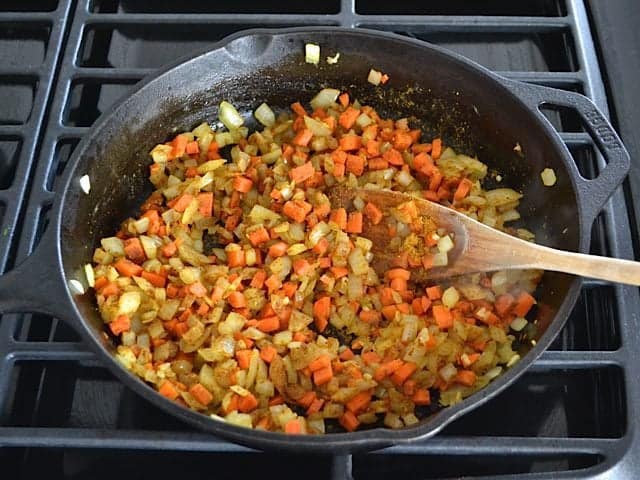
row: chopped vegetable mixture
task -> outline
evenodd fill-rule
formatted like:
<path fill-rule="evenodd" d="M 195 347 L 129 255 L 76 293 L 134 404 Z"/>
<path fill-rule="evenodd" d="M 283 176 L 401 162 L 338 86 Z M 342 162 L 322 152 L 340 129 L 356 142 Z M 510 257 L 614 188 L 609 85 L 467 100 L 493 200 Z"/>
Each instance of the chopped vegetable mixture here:
<path fill-rule="evenodd" d="M 332 207 L 326 192 L 337 184 L 402 191 L 450 206 L 492 226 L 532 240 L 531 232 L 506 228 L 504 223 L 519 219 L 517 208 L 521 194 L 508 188 L 484 191 L 481 184 L 488 167 L 476 159 L 455 152 L 439 139 L 423 139 L 422 131 L 411 128 L 407 119 L 382 119 L 372 107 L 352 102 L 348 94 L 326 88 L 311 100 L 311 109 L 297 102 L 278 116 L 264 103 L 254 113 L 265 128 L 250 134 L 237 110 L 224 101 L 219 114 L 227 129 L 214 130 L 206 122 L 151 151 L 150 179 L 156 189 L 141 207 L 140 217 L 127 219 L 115 236 L 103 239 L 87 269 L 106 328 L 118 344 L 117 360 L 166 397 L 189 408 L 244 427 L 299 434 L 318 434 L 342 429 L 350 432 L 373 424 L 396 428 L 415 424 L 435 407 L 451 405 L 480 389 L 519 359 L 512 347 L 516 334 L 532 326 L 525 318 L 536 301 L 532 295 L 542 272 L 496 272 L 419 285 L 411 280 L 411 267 L 445 265 L 456 240 L 436 225 L 418 218 L 411 201 L 388 217 L 374 205 L 355 200 L 352 211 Z M 360 235 L 364 222 L 383 222 L 404 244 L 403 254 L 381 279 L 371 267 L 372 242 Z"/>

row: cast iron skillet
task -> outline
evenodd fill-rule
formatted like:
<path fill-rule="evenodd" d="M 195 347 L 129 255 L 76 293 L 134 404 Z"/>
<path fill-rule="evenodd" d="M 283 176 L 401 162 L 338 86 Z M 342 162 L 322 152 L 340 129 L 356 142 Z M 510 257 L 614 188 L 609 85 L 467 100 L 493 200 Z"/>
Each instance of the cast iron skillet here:
<path fill-rule="evenodd" d="M 538 242 L 554 247 L 587 252 L 592 221 L 606 200 L 626 175 L 630 158 L 613 129 L 595 106 L 582 95 L 505 80 L 464 58 L 435 46 L 391 34 L 365 30 L 318 27 L 281 30 L 255 30 L 230 36 L 210 49 L 139 83 L 131 95 L 99 119 L 75 150 L 52 209 L 50 224 L 37 250 L 23 263 L 0 279 L 0 312 L 39 312 L 59 317 L 78 332 L 103 363 L 127 386 L 169 413 L 214 434 L 254 448 L 343 453 L 411 442 L 433 435 L 458 416 L 487 401 L 520 376 L 551 342 L 563 325 L 579 294 L 581 280 L 564 274 L 546 273 L 539 290 L 537 345 L 528 352 L 523 346 L 522 360 L 481 391 L 457 405 L 434 413 L 416 426 L 400 430 L 381 429 L 303 437 L 243 429 L 217 421 L 181 407 L 165 398 L 121 367 L 112 355 L 115 346 L 105 332 L 91 292 L 78 296 L 69 291 L 67 279 L 84 279 L 82 272 L 100 238 L 114 234 L 120 222 L 133 213 L 152 189 L 147 179 L 150 148 L 205 120 L 214 121 L 220 100 L 228 100 L 247 115 L 263 101 L 274 107 L 285 107 L 297 100 L 307 101 L 324 85 L 347 90 L 352 96 L 392 117 L 410 116 L 431 135 L 441 135 L 446 143 L 465 153 L 474 154 L 505 178 L 502 183 L 524 192 L 523 222 L 536 233 Z M 581 178 L 569 152 L 537 108 L 544 103 L 577 109 L 608 164 L 595 180 Z M 322 45 L 323 60 L 318 68 L 304 62 L 304 45 L 308 41 Z M 391 80 L 386 87 L 374 87 L 365 81 L 372 66 L 390 75 Z M 547 166 L 555 170 L 559 180 L 553 188 L 543 187 L 538 173 Z M 92 187 L 88 196 L 79 188 L 79 177 L 89 174 Z M 326 65 L 324 55 L 341 54 L 338 65 Z M 513 150 L 519 144 L 525 157 Z"/>

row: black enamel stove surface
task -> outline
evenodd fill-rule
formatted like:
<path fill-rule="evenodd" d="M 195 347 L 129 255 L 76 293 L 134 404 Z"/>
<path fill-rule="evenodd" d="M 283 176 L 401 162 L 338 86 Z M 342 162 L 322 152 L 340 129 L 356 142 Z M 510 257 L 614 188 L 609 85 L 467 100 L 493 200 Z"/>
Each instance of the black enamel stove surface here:
<path fill-rule="evenodd" d="M 640 396 L 638 321 L 640 302 L 637 289 L 588 281 L 566 327 L 553 345 L 525 376 L 494 400 L 458 420 L 430 440 L 366 454 L 332 457 L 289 456 L 256 452 L 201 433 L 177 421 L 127 390 L 98 364 L 72 331 L 55 319 L 29 314 L 0 316 L 0 461 L 2 478 L 139 478 L 240 478 L 266 474 L 274 478 L 335 478 L 374 479 L 402 475 L 403 479 L 514 476 L 529 478 L 638 478 L 640 415 L 636 403 Z M 232 32 L 262 26 L 340 25 L 393 31 L 447 47 L 511 78 L 582 92 L 607 112 L 607 100 L 585 3 L 580 0 L 552 1 L 476 1 L 414 2 L 406 0 L 320 0 L 265 2 L 102 0 L 5 0 L 0 3 L 0 272 L 23 260 L 38 242 L 63 169 L 75 145 L 100 114 L 143 77 L 189 52 L 203 49 Z M 592 253 L 633 258 L 627 197 L 621 187 L 600 215 L 592 232 Z M 593 179 L 603 162 L 574 111 L 553 110 L 547 113 L 573 154 L 583 176 Z"/>

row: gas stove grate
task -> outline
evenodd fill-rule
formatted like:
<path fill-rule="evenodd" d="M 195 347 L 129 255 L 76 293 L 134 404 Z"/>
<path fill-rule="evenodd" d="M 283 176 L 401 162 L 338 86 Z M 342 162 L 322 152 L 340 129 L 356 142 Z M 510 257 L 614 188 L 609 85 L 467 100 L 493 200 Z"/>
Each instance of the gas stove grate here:
<path fill-rule="evenodd" d="M 632 398 L 640 398 L 640 381 L 630 367 L 640 353 L 637 317 L 640 307 L 637 289 L 587 281 L 571 318 L 556 341 L 527 374 L 497 398 L 451 424 L 435 438 L 361 455 L 325 458 L 261 454 L 196 431 L 160 411 L 125 388 L 94 360 L 75 334 L 57 320 L 38 315 L 4 315 L 0 322 L 0 459 L 20 472 L 54 471 L 74 479 L 73 472 L 96 478 L 135 473 L 119 461 L 126 450 L 128 463 L 144 468 L 161 468 L 166 475 L 186 470 L 209 473 L 215 464 L 217 478 L 273 467 L 285 478 L 297 476 L 303 467 L 311 478 L 383 478 L 397 473 L 412 479 L 528 473 L 533 478 L 591 478 L 602 472 L 621 478 L 633 478 L 633 456 L 640 453 L 635 429 L 640 419 Z M 586 93 L 606 112 L 606 100 L 584 5 L 581 0 L 496 2 L 480 11 L 474 2 L 452 0 L 434 7 L 428 2 L 361 0 L 286 1 L 267 8 L 264 2 L 237 2 L 235 7 L 190 0 L 180 2 L 131 0 L 42 0 L 39 11 L 0 12 L 0 56 L 24 54 L 24 60 L 0 63 L 0 97 L 24 98 L 15 109 L 0 113 L 0 211 L 4 235 L 0 236 L 0 266 L 25 259 L 43 232 L 63 168 L 76 145 L 101 112 L 127 93 L 133 84 L 165 63 L 207 46 L 236 30 L 266 26 L 339 25 L 392 31 L 436 43 L 461 53 L 510 78 Z M 597 219 L 592 232 L 592 253 L 632 258 L 625 198 L 619 190 Z M 583 176 L 593 178 L 604 163 L 573 111 L 550 110 L 545 113 L 569 147 Z M 168 460 L 162 451 L 182 452 Z M 20 10 L 21 2 L 9 2 L 9 9 Z"/>

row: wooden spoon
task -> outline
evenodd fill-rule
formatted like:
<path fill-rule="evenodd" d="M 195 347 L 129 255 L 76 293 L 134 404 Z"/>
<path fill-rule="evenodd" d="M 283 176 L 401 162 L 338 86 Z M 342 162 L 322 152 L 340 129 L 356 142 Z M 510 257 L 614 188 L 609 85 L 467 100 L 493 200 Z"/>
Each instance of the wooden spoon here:
<path fill-rule="evenodd" d="M 454 247 L 448 254 L 449 262 L 447 266 L 427 269 L 420 267 L 412 268 L 412 278 L 416 281 L 454 276 L 463 274 L 510 269 L 537 269 L 561 272 L 615 282 L 640 285 L 640 262 L 631 261 L 562 251 L 525 241 L 487 226 L 456 211 L 436 203 L 397 192 L 359 188 L 337 187 L 328 193 L 333 207 L 351 209 L 354 198 L 358 197 L 366 203 L 370 202 L 378 207 L 386 217 L 391 209 L 412 199 L 415 203 L 420 215 L 430 217 L 438 227 L 442 227 L 449 233 L 453 233 Z M 362 236 L 373 241 L 372 251 L 374 255 L 372 266 L 380 276 L 393 266 L 391 261 L 399 255 L 398 247 L 394 249 L 385 218 L 377 226 L 364 219 Z"/>

